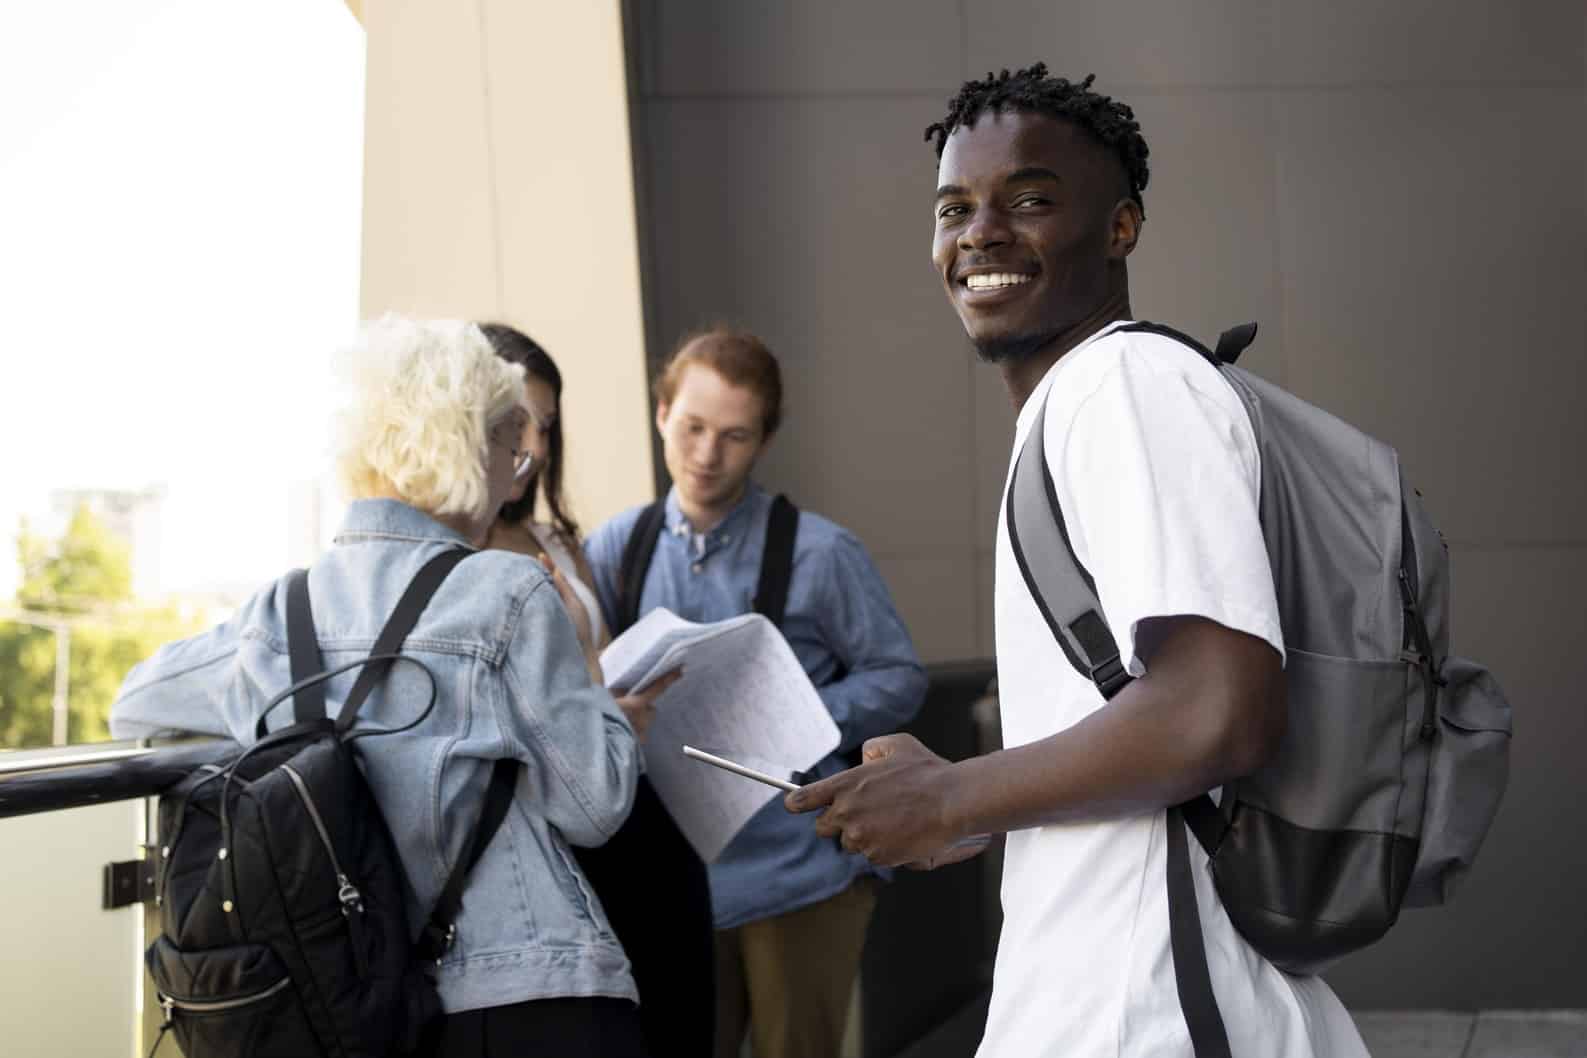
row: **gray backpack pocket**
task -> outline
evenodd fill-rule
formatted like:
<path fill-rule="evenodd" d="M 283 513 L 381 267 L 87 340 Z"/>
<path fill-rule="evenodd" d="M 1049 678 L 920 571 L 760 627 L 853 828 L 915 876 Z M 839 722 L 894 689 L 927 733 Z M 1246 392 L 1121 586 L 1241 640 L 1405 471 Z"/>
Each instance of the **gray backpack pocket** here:
<path fill-rule="evenodd" d="M 1447 902 L 1469 869 L 1498 809 L 1508 776 L 1508 752 L 1512 729 L 1512 709 L 1494 677 L 1481 665 L 1460 657 L 1448 657 L 1440 670 L 1439 730 L 1433 746 L 1422 840 L 1406 900 L 1407 906 L 1430 906 Z"/>

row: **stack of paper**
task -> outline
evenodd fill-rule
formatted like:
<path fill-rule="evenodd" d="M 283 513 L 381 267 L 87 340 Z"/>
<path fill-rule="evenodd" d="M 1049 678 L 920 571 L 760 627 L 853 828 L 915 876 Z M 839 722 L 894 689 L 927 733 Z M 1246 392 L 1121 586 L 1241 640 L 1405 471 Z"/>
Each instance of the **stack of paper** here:
<path fill-rule="evenodd" d="M 762 784 L 688 759 L 680 748 L 686 743 L 769 772 L 792 773 L 810 768 L 838 747 L 840 732 L 779 629 L 758 613 L 709 624 L 690 623 L 665 609 L 655 609 L 611 643 L 600 657 L 607 684 L 617 693 L 640 690 L 656 678 L 682 666 L 685 675 L 660 696 L 644 747 L 647 774 L 684 834 L 705 862 L 712 862 L 751 817 L 779 792 Z"/>

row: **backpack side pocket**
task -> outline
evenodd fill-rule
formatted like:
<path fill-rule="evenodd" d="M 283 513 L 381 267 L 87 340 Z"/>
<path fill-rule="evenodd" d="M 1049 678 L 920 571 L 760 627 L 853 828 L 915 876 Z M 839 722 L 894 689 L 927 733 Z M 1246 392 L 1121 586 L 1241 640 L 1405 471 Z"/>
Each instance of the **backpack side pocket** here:
<path fill-rule="evenodd" d="M 1513 711 L 1497 681 L 1487 669 L 1465 658 L 1449 657 L 1440 670 L 1439 725 L 1432 752 L 1420 848 L 1405 906 L 1432 906 L 1448 902 L 1468 872 L 1496 814 L 1507 782 Z"/>

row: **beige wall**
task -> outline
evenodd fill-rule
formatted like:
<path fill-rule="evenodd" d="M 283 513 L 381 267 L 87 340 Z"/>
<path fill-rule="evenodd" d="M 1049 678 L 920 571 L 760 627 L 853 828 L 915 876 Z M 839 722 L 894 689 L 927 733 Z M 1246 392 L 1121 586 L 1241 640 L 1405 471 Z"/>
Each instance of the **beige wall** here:
<path fill-rule="evenodd" d="M 1071 78 L 1095 71 L 1100 88 L 1134 105 L 1152 149 L 1147 225 L 1131 267 L 1136 313 L 1211 339 L 1223 325 L 1255 318 L 1263 327 L 1248 364 L 1396 445 L 1453 549 L 1456 648 L 1491 664 L 1516 703 L 1512 788 L 1478 868 L 1452 909 L 1410 913 L 1388 940 L 1332 975 L 1347 1000 L 1359 1006 L 1587 1006 L 1587 922 L 1574 895 L 1587 873 L 1587 844 L 1564 818 L 1587 797 L 1581 746 L 1586 745 L 1587 483 L 1576 464 L 1587 447 L 1587 323 L 1578 307 L 1587 284 L 1587 5 L 1575 0 L 786 0 L 632 0 L 631 17 L 653 349 L 704 320 L 725 317 L 763 333 L 789 369 L 790 414 L 763 468 L 767 484 L 853 528 L 875 555 L 924 656 L 942 659 L 991 654 L 992 545 L 1013 417 L 995 371 L 976 365 L 928 263 L 935 159 L 921 136 L 965 78 L 1042 59 Z"/>
<path fill-rule="evenodd" d="M 73 1058 L 90 1055 L 117 1058 L 147 1054 L 137 1035 L 138 993 L 142 964 L 142 906 L 102 910 L 102 870 L 110 862 L 138 858 L 144 802 L 134 801 L 0 820 L 0 948 L 0 1054 L 44 1058 Z"/>
<path fill-rule="evenodd" d="M 548 349 L 564 374 L 569 489 L 577 515 L 589 526 L 653 493 L 622 22 L 616 0 L 570 4 L 530 0 L 370 0 L 361 6 L 368 36 L 362 306 L 366 318 L 387 311 L 504 320 L 519 326 Z"/>

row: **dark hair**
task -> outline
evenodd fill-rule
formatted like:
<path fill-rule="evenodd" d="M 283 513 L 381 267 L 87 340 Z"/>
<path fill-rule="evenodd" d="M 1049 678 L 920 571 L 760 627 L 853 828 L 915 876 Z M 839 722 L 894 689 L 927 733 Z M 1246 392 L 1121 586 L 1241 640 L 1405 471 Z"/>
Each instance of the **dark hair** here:
<path fill-rule="evenodd" d="M 949 102 L 947 117 L 925 129 L 925 140 L 934 141 L 938 158 L 942 155 L 948 137 L 959 127 L 973 127 L 977 117 L 987 111 L 998 113 L 1005 110 L 1041 114 L 1069 122 L 1085 130 L 1114 155 L 1121 166 L 1129 184 L 1130 196 L 1145 214 L 1142 193 L 1149 179 L 1148 148 L 1130 107 L 1089 89 L 1096 77 L 1088 74 L 1078 85 L 1062 77 L 1049 77 L 1045 62 L 1011 73 L 1006 69 L 996 76 L 989 72 L 984 80 L 966 82 Z"/>
<path fill-rule="evenodd" d="M 504 504 L 498 512 L 498 519 L 515 524 L 534 517 L 538 493 L 544 490 L 553 528 L 571 543 L 579 539 L 579 526 L 567 512 L 563 492 L 564 447 L 560 409 L 563 382 L 560 372 L 551 358 L 541 346 L 526 335 L 509 325 L 498 323 L 483 323 L 480 328 L 499 357 L 508 362 L 523 365 L 527 376 L 540 379 L 550 386 L 557 401 L 559 414 L 549 429 L 546 465 L 521 498 Z"/>
<path fill-rule="evenodd" d="M 763 438 L 770 438 L 778 428 L 782 414 L 782 382 L 778 361 L 761 339 L 751 333 L 723 326 L 718 326 L 686 335 L 656 378 L 653 389 L 657 404 L 671 404 L 685 369 L 693 363 L 708 366 L 733 385 L 749 389 L 761 398 Z"/>

